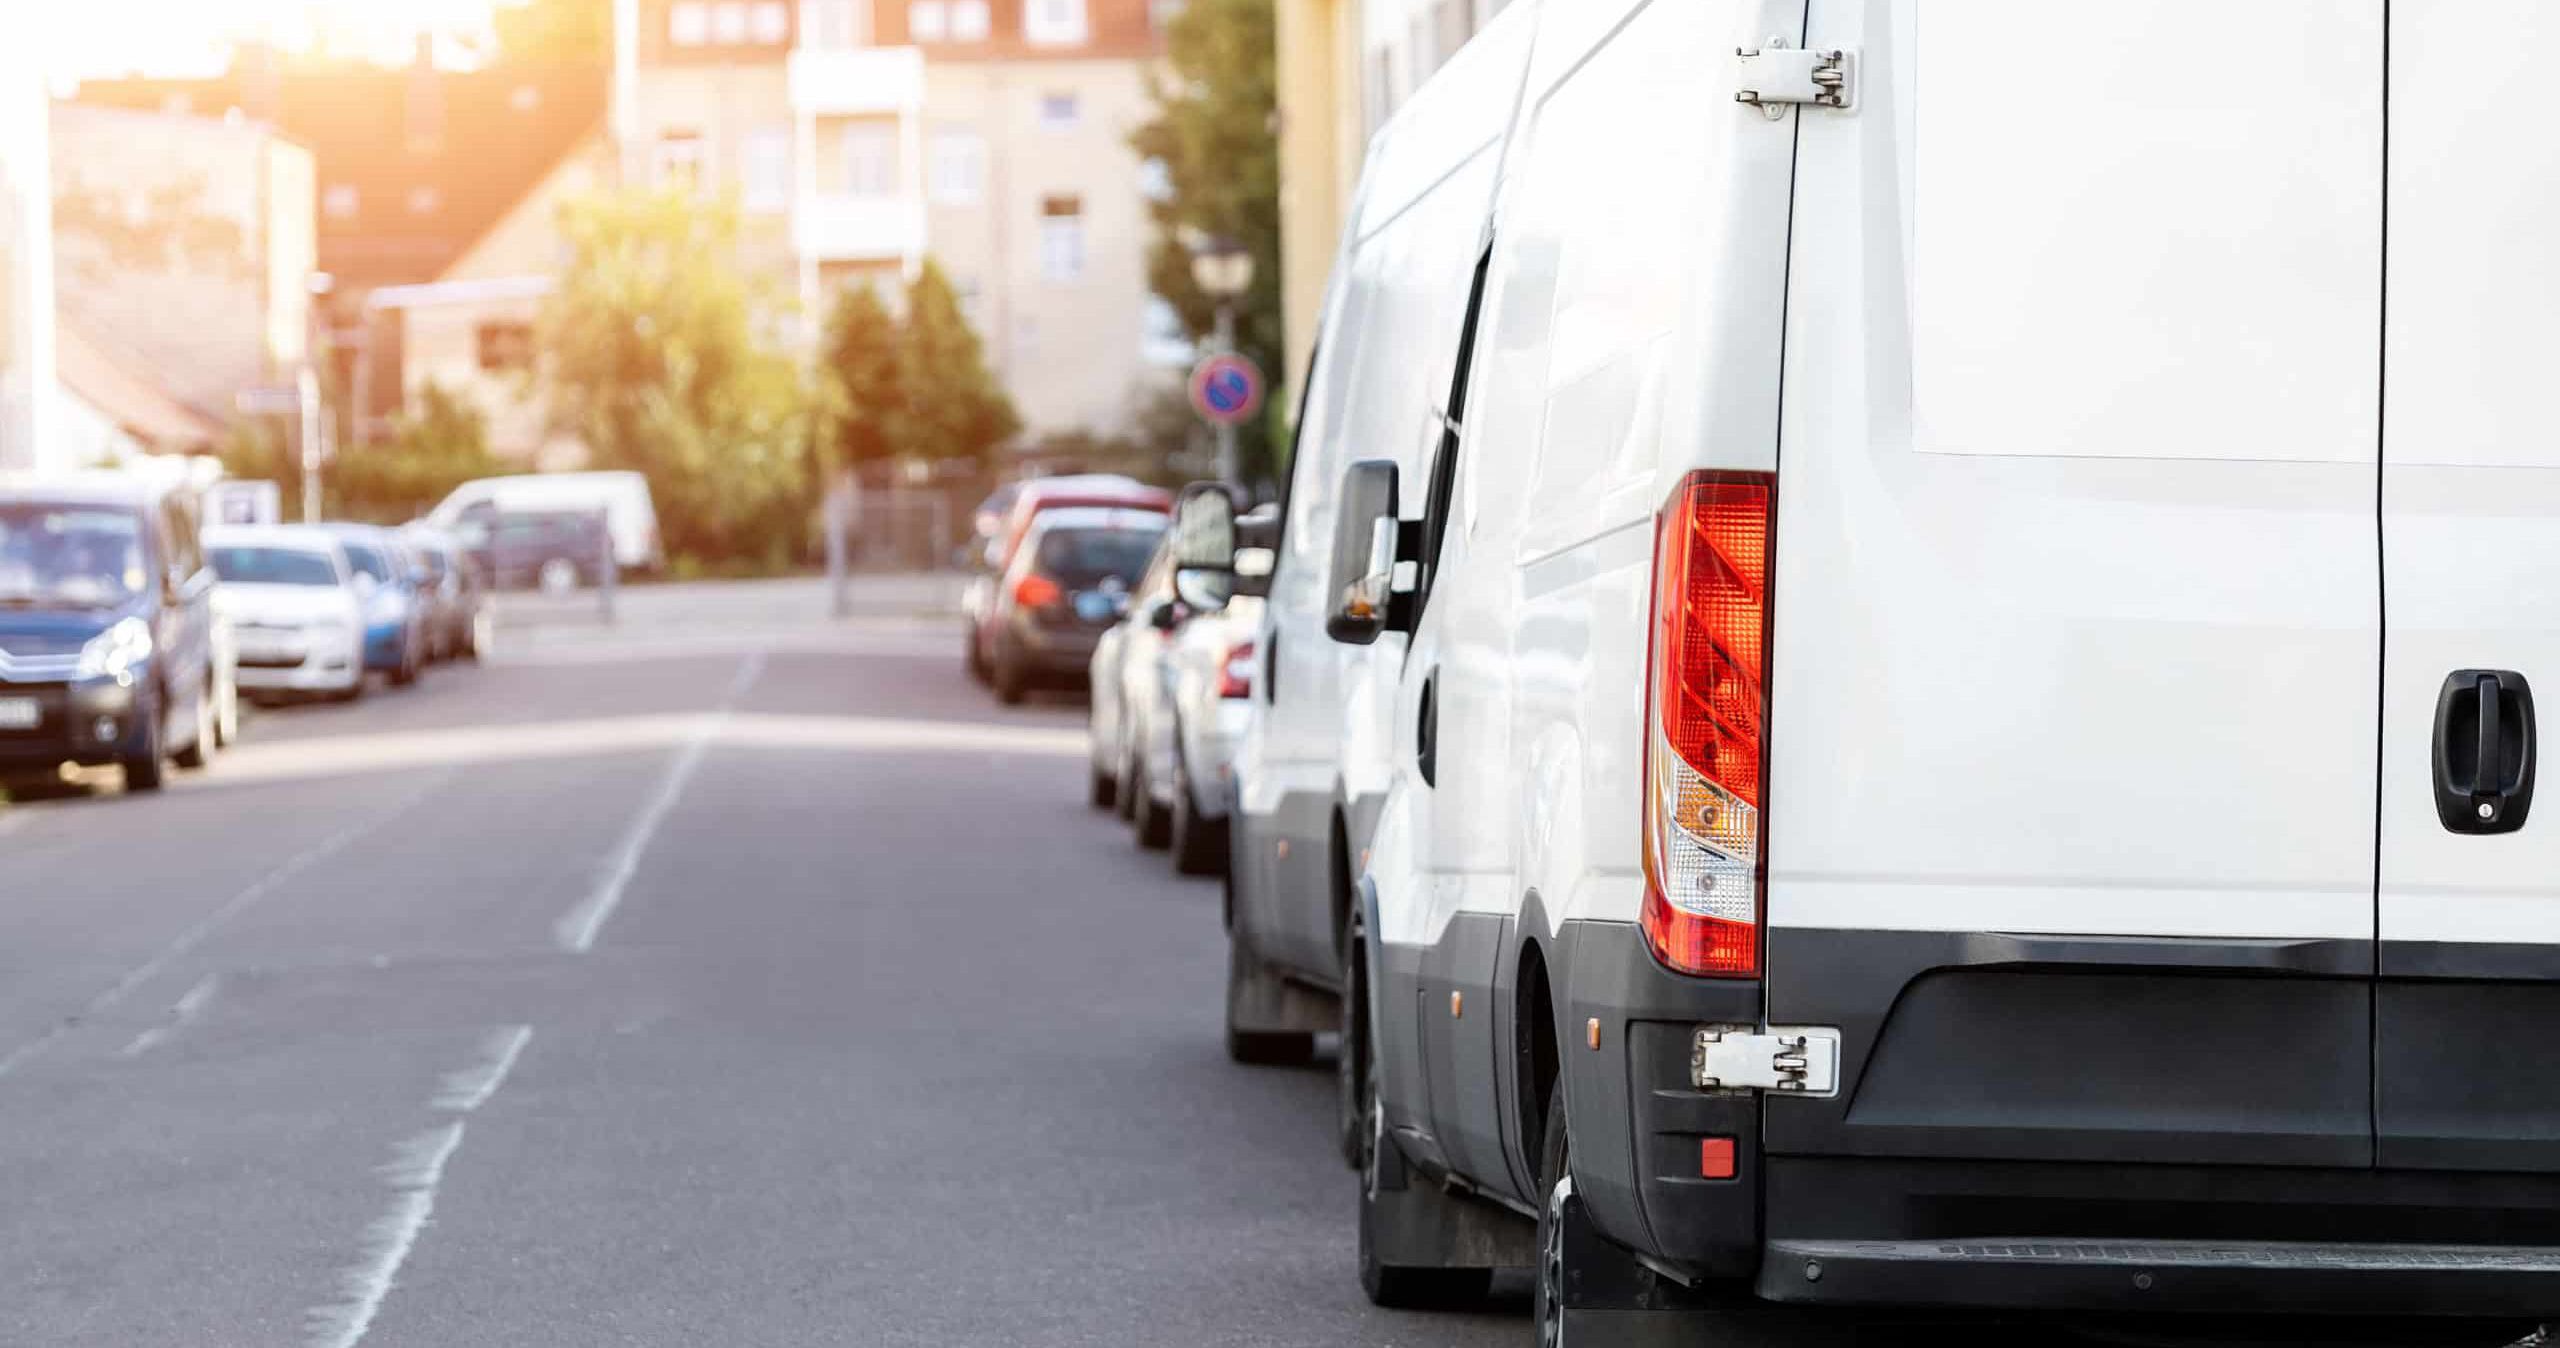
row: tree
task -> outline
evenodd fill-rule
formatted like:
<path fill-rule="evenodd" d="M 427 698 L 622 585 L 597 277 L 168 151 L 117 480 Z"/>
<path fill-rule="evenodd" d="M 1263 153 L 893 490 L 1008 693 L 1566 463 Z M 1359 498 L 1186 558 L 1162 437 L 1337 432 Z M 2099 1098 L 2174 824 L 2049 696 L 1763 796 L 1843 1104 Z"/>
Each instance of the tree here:
<path fill-rule="evenodd" d="M 979 339 L 960 308 L 958 298 L 940 267 L 928 259 L 907 290 L 897 369 L 904 414 L 891 423 L 898 429 L 894 452 L 928 462 L 960 460 L 984 465 L 994 450 L 1019 433 L 1022 424 L 1011 402 L 986 365 Z"/>
<path fill-rule="evenodd" d="M 558 425 L 582 438 L 600 467 L 636 469 L 648 477 L 659 506 L 665 544 L 680 564 L 782 567 L 799 555 L 806 541 L 810 479 L 810 404 L 793 361 L 755 341 L 757 299 L 735 266 L 740 226 L 733 208 L 703 205 L 688 193 L 664 192 L 605 196 L 571 204 L 562 213 L 562 232 L 570 254 L 558 291 L 547 301 L 537 330 L 540 361 Z"/>
<path fill-rule="evenodd" d="M 509 60 L 551 63 L 601 63 L 610 59 L 612 44 L 612 0 L 516 0 L 500 4 L 490 15 L 500 55 Z"/>
<path fill-rule="evenodd" d="M 334 516 L 394 523 L 410 520 L 430 509 L 463 482 L 509 471 L 488 447 L 487 419 L 482 411 L 445 387 L 429 382 L 420 393 L 417 410 L 395 421 L 388 441 L 360 447 L 344 446 L 324 473 L 325 501 Z"/>
<path fill-rule="evenodd" d="M 822 379 L 827 395 L 822 443 L 832 468 L 852 467 L 886 460 L 896 455 L 904 407 L 901 374 L 903 339 L 900 325 L 871 286 L 857 285 L 844 288 L 828 317 L 821 350 Z"/>
<path fill-rule="evenodd" d="M 1156 115 L 1131 137 L 1137 153 L 1162 165 L 1169 190 L 1149 208 L 1158 232 L 1149 257 L 1149 285 L 1175 308 L 1193 339 L 1205 338 L 1215 327 L 1216 304 L 1200 291 L 1191 276 L 1192 245 L 1204 236 L 1232 240 L 1250 252 L 1256 263 L 1254 286 L 1236 305 L 1238 347 L 1275 379 L 1283 372 L 1278 150 L 1272 127 L 1277 114 L 1273 0 L 1192 0 L 1167 26 L 1167 75 L 1151 76 L 1149 88 Z M 1247 473 L 1271 472 L 1276 462 L 1267 425 L 1259 422 L 1240 427 L 1240 447 Z"/>

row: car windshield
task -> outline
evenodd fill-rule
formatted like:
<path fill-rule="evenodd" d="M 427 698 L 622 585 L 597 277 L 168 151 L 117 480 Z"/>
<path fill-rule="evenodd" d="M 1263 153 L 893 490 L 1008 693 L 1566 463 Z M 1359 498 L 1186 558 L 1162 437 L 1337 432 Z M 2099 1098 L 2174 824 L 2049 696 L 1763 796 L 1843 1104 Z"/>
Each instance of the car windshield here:
<path fill-rule="evenodd" d="M 91 607 L 111 606 L 143 591 L 147 580 L 140 514 L 112 507 L 12 503 L 0 505 L 0 603 L 23 607 L 51 604 Z"/>
<path fill-rule="evenodd" d="M 349 542 L 344 546 L 351 565 L 358 574 L 371 577 L 378 582 L 390 582 L 395 570 L 385 549 L 367 543 Z"/>
<path fill-rule="evenodd" d="M 1072 587 L 1094 586 L 1111 577 L 1132 583 L 1144 571 L 1161 539 L 1161 528 L 1114 528 L 1110 529 L 1061 529 L 1048 532 L 1040 541 L 1035 563 L 1040 572 Z"/>
<path fill-rule="evenodd" d="M 326 554 L 306 550 L 268 546 L 233 545 L 210 548 L 208 557 L 219 578 L 226 583 L 333 587 L 339 581 L 334 563 Z"/>

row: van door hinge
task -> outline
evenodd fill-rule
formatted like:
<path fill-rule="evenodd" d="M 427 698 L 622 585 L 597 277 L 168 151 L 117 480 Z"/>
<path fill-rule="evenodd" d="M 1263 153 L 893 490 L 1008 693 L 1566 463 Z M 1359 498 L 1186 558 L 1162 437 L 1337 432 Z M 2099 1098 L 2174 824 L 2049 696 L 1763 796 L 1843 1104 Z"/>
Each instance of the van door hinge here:
<path fill-rule="evenodd" d="M 1811 1096 L 1830 1096 L 1837 1092 L 1840 1031 L 1827 1028 L 1773 1027 L 1762 1033 L 1747 1025 L 1708 1025 L 1696 1029 L 1691 1067 L 1692 1084 L 1701 1089 L 1760 1090 Z"/>
<path fill-rule="evenodd" d="M 1771 118 L 1783 116 L 1785 105 L 1795 104 L 1847 110 L 1854 103 L 1854 51 L 1847 49 L 1797 49 L 1782 38 L 1772 38 L 1759 49 L 1737 49 L 1739 72 L 1736 101 L 1761 108 Z"/>

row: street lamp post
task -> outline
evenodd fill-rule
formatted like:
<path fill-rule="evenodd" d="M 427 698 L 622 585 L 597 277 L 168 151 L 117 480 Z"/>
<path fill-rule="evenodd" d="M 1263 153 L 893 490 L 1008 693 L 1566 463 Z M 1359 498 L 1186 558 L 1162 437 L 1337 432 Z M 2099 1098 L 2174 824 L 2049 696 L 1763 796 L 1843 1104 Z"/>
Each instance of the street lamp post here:
<path fill-rule="evenodd" d="M 1255 273 L 1254 255 L 1234 241 L 1221 239 L 1206 242 L 1194 252 L 1192 263 L 1193 277 L 1200 290 L 1217 304 L 1213 341 L 1221 354 L 1236 353 L 1235 305 L 1251 288 Z M 1236 428 L 1223 420 L 1216 425 L 1218 480 L 1234 484 L 1240 481 Z"/>

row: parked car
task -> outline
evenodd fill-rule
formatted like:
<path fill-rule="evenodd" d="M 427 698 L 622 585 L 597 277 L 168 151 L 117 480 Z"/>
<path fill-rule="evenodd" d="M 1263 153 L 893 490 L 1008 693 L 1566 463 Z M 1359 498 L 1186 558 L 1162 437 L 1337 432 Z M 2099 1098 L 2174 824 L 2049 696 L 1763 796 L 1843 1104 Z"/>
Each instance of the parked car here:
<path fill-rule="evenodd" d="M 599 471 L 518 475 L 475 480 L 459 486 L 426 515 L 426 523 L 461 537 L 473 547 L 484 546 L 479 540 L 498 529 L 501 516 L 602 514 L 618 565 L 623 571 L 646 572 L 662 568 L 665 560 L 654 502 L 646 477 L 636 471 Z M 600 564 L 590 560 L 578 563 L 583 570 L 594 571 Z"/>
<path fill-rule="evenodd" d="M 1099 640 L 1122 616 L 1127 588 L 1146 565 L 1162 536 L 1164 515 L 1150 511 L 1095 507 L 1059 509 L 1042 513 L 1000 581 L 988 621 L 990 678 L 1000 700 L 1016 704 L 1034 684 L 1084 680 Z"/>
<path fill-rule="evenodd" d="M 425 590 L 430 618 L 430 660 L 437 662 L 463 657 L 476 661 L 488 645 L 495 624 L 492 606 L 479 565 L 453 536 L 427 526 L 410 526 L 400 534 L 426 571 Z"/>
<path fill-rule="evenodd" d="M 365 689 L 365 601 L 345 545 L 330 531 L 302 526 L 216 526 L 205 531 L 205 548 L 212 567 L 221 579 L 220 594 L 237 636 L 240 685 L 256 697 L 324 696 L 339 700 L 358 699 Z"/>
<path fill-rule="evenodd" d="M 101 475 L 66 478 L 14 478 L 0 481 L 0 772 L 52 774 L 65 764 L 120 767 L 129 791 L 157 790 L 171 758 L 183 767 L 202 767 L 216 750 L 225 680 L 215 639 L 214 574 L 205 564 L 191 510 L 178 496 L 130 478 Z"/>
<path fill-rule="evenodd" d="M 551 595 L 603 584 L 608 563 L 609 538 L 603 517 L 595 512 L 565 511 L 504 512 L 486 520 L 467 520 L 458 535 L 466 555 L 496 591 L 536 589 Z"/>
<path fill-rule="evenodd" d="M 1164 695 L 1163 656 L 1183 615 L 1173 587 L 1174 569 L 1170 538 L 1160 534 L 1157 551 L 1126 589 L 1114 591 L 1120 618 L 1098 637 L 1088 669 L 1089 800 L 1097 808 L 1114 808 L 1123 819 L 1138 822 L 1139 802 L 1153 794 L 1146 786 L 1149 769 L 1138 730 L 1143 708 Z M 1142 845 L 1163 846 L 1160 837 L 1150 842 L 1150 831 L 1160 832 L 1160 825 L 1142 824 L 1139 830 Z M 1160 758 L 1154 765 L 1158 777 L 1168 769 Z"/>
<path fill-rule="evenodd" d="M 1009 495 L 1002 493 L 1004 516 L 991 531 L 981 522 L 982 536 L 976 569 L 962 596 L 965 643 L 964 665 L 971 676 L 982 681 L 991 677 L 1001 579 L 1011 571 L 1019 548 L 1040 516 L 1048 510 L 1110 508 L 1161 513 L 1170 508 L 1172 497 L 1168 492 L 1119 475 L 1078 475 L 1032 480 L 1015 485 Z"/>
<path fill-rule="evenodd" d="M 423 574 L 392 530 L 361 524 L 333 524 L 324 526 L 336 534 L 355 573 L 355 585 L 363 597 L 365 614 L 364 664 L 368 671 L 383 672 L 395 687 L 414 684 L 427 662 L 429 617 L 422 593 Z"/>

